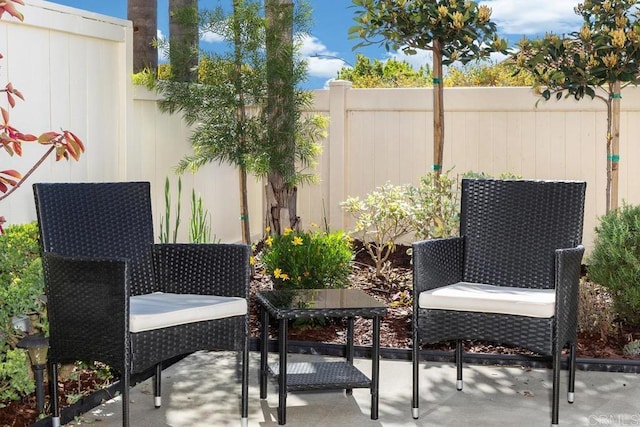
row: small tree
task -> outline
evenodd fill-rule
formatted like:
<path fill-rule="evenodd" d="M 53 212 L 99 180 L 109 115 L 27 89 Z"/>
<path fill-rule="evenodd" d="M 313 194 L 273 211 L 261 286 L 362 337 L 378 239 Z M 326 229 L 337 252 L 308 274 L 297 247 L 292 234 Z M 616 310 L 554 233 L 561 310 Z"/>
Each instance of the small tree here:
<path fill-rule="evenodd" d="M 256 0 L 233 0 L 233 14 L 228 14 L 220 7 L 210 11 L 205 11 L 200 15 L 201 30 L 214 32 L 225 40 L 229 48 L 225 53 L 203 53 L 199 64 L 197 81 L 187 82 L 173 80 L 157 80 L 156 87 L 164 96 L 159 104 L 162 111 L 181 112 L 186 122 L 195 127 L 191 137 L 193 152 L 180 161 L 177 168 L 179 172 L 190 171 L 194 172 L 202 166 L 214 161 L 227 163 L 238 167 L 241 192 L 240 216 L 244 243 L 250 243 L 250 232 L 248 212 L 247 177 L 248 172 L 264 177 L 273 171 L 273 165 L 285 164 L 285 159 L 269 140 L 267 131 L 268 117 L 266 106 L 267 97 L 265 43 L 265 20 L 260 2 Z M 304 92 L 296 92 L 295 104 L 286 113 L 295 118 L 292 173 L 286 177 L 293 182 L 314 178 L 295 167 L 312 163 L 320 148 L 316 141 L 324 127 L 324 120 L 318 116 L 302 117 L 302 112 L 310 97 Z M 301 65 L 297 73 L 304 73 Z"/>
<path fill-rule="evenodd" d="M 490 20 L 491 9 L 485 5 L 480 5 L 476 2 L 459 0 L 352 0 L 357 8 L 355 20 L 358 24 L 349 30 L 350 38 L 359 38 L 363 40 L 356 47 L 374 44 L 383 45 L 387 50 L 400 48 L 407 54 L 416 54 L 418 49 L 429 50 L 433 55 L 433 80 L 434 150 L 433 169 L 439 175 L 443 163 L 444 133 L 443 82 L 443 65 L 448 65 L 458 61 L 464 64 L 472 60 L 488 57 L 491 52 L 497 51 L 506 52 L 507 42 L 496 35 L 496 25 Z"/>
<path fill-rule="evenodd" d="M 607 111 L 607 133 L 606 137 L 607 167 L 606 211 L 618 207 L 618 175 L 621 89 L 630 83 L 637 84 L 640 65 L 640 25 L 637 7 L 640 2 L 633 0 L 589 0 L 576 6 L 575 12 L 583 17 L 584 21 L 581 30 L 564 37 L 548 33 L 544 38 L 533 40 L 524 39 L 518 43 L 519 50 L 513 54 L 518 66 L 532 73 L 535 80 L 534 87 L 545 101 L 555 95 L 556 99 L 571 97 L 579 101 L 586 96 L 598 99 L 605 103 Z"/>
<path fill-rule="evenodd" d="M 301 42 L 299 37 L 308 31 L 311 12 L 306 2 L 300 0 L 294 8 L 292 0 L 265 0 L 265 48 L 267 57 L 266 70 L 266 89 L 267 97 L 263 110 L 266 127 L 266 140 L 263 146 L 268 162 L 265 172 L 266 179 L 267 225 L 274 234 L 282 234 L 285 228 L 299 229 L 300 219 L 297 214 L 297 185 L 316 181 L 316 175 L 305 171 L 311 167 L 320 151 L 320 146 L 315 142 L 323 135 L 326 122 L 320 115 L 304 115 L 311 107 L 312 97 L 310 93 L 299 88 L 300 83 L 306 79 L 307 71 L 306 63 L 299 58 L 297 52 Z"/>

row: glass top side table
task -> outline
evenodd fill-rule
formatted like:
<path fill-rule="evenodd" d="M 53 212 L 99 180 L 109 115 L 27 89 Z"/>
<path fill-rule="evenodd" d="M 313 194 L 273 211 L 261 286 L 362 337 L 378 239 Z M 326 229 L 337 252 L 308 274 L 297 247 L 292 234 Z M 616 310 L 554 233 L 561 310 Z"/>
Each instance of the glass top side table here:
<path fill-rule="evenodd" d="M 386 314 L 387 306 L 359 289 L 306 289 L 304 290 L 280 290 L 257 292 L 256 298 L 261 307 L 261 354 L 260 377 L 260 398 L 265 399 L 267 395 L 267 381 L 269 373 L 277 378 L 279 395 L 278 424 L 286 424 L 286 399 L 288 391 L 339 389 L 345 389 L 349 394 L 353 388 L 371 388 L 371 419 L 378 419 L 380 318 Z M 347 318 L 347 330 L 346 361 L 302 363 L 287 365 L 287 342 L 288 320 L 299 318 Z M 353 322 L 355 315 L 373 319 L 372 370 L 370 378 L 353 366 Z M 269 365 L 267 361 L 268 349 L 268 328 L 270 316 L 278 320 L 278 364 Z"/>

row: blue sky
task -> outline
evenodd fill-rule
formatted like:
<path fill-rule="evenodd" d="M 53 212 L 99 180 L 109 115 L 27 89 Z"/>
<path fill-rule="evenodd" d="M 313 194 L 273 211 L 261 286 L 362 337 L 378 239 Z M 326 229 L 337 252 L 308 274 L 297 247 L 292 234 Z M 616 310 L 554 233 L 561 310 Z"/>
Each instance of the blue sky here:
<path fill-rule="evenodd" d="M 313 29 L 311 34 L 304 39 L 302 53 L 308 57 L 309 69 L 309 78 L 305 86 L 310 89 L 322 88 L 345 63 L 353 63 L 358 52 L 370 57 L 384 60 L 392 56 L 407 60 L 416 67 L 430 62 L 429 52 L 420 52 L 416 55 L 407 57 L 400 52 L 386 52 L 384 48 L 372 46 L 353 51 L 353 47 L 358 41 L 348 39 L 348 30 L 353 24 L 354 11 L 351 0 L 308 0 L 313 10 Z M 577 30 L 580 25 L 580 18 L 573 11 L 579 0 L 487 0 L 479 2 L 492 7 L 492 19 L 496 22 L 500 35 L 509 39 L 512 45 L 524 35 L 531 37 L 549 32 L 562 34 Z M 50 0 L 53 2 L 110 16 L 126 19 L 127 9 L 126 0 Z M 158 23 L 160 32 L 164 35 L 168 35 L 168 0 L 158 0 Z M 199 0 L 199 8 L 210 8 L 220 4 L 230 4 L 232 0 Z"/>

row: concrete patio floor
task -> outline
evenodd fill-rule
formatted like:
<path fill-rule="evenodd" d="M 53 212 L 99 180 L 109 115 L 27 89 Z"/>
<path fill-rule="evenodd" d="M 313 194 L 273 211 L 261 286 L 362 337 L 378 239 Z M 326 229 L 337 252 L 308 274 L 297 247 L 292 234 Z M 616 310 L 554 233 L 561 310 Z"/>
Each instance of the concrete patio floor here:
<path fill-rule="evenodd" d="M 550 426 L 551 370 L 516 367 L 465 365 L 464 391 L 458 392 L 455 387 L 455 368 L 452 363 L 422 362 L 420 372 L 421 388 L 420 419 L 411 418 L 411 362 L 403 360 L 381 360 L 379 420 L 370 420 L 370 395 L 368 389 L 354 389 L 352 396 L 338 391 L 288 393 L 287 425 L 332 427 L 377 426 Z M 154 409 L 150 379 L 137 385 L 131 393 L 131 423 L 133 427 L 194 426 L 239 426 L 240 388 L 236 371 L 236 359 L 232 353 L 206 353 L 200 352 L 186 358 L 165 370 L 163 377 L 163 407 Z M 640 426 L 640 375 L 634 374 L 578 371 L 576 375 L 576 396 L 574 405 L 566 402 L 567 373 L 563 370 L 561 383 L 560 426 Z M 267 400 L 260 400 L 258 381 L 259 353 L 252 352 L 250 361 L 249 426 L 277 426 L 277 391 L 275 382 L 270 381 Z M 93 423 L 102 427 L 121 425 L 121 401 L 117 396 L 67 425 L 81 425 Z M 355 364 L 368 375 L 371 367 L 370 359 L 356 359 Z M 291 354 L 289 360 L 298 361 L 331 357 Z"/>

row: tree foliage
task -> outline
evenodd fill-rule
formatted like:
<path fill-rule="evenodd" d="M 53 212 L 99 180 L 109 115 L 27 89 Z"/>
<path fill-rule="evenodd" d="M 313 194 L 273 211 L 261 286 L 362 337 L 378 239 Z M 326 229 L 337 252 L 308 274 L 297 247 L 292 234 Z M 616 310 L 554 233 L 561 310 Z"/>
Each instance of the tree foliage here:
<path fill-rule="evenodd" d="M 431 72 L 428 65 L 423 65 L 417 71 L 406 61 L 400 61 L 394 58 L 384 61 L 369 58 L 362 54 L 357 54 L 355 63 L 353 67 L 344 67 L 339 70 L 336 79 L 352 81 L 354 88 L 398 87 L 420 87 L 431 86 Z"/>
<path fill-rule="evenodd" d="M 617 207 L 617 175 L 619 156 L 618 151 L 620 119 L 619 113 L 621 94 L 621 90 L 626 84 L 638 84 L 638 70 L 640 66 L 640 23 L 638 19 L 638 0 L 588 0 L 575 7 L 575 13 L 583 17 L 583 24 L 580 30 L 563 37 L 550 33 L 539 39 L 530 40 L 525 38 L 518 43 L 519 50 L 512 54 L 517 66 L 531 73 L 534 79 L 534 87 L 543 99 L 571 97 L 579 101 L 586 96 L 599 99 L 606 103 L 608 123 L 606 140 L 607 154 L 607 210 Z"/>
<path fill-rule="evenodd" d="M 491 10 L 488 6 L 471 1 L 453 0 L 352 0 L 357 9 L 355 21 L 359 24 L 349 29 L 350 37 L 363 39 L 356 47 L 374 44 L 382 45 L 388 50 L 402 49 L 406 54 L 415 54 L 417 49 L 438 50 L 442 57 L 443 65 L 447 65 L 457 61 L 464 63 L 480 58 L 486 57 L 493 51 L 506 50 L 506 42 L 497 36 L 495 23 L 490 20 Z"/>
<path fill-rule="evenodd" d="M 264 177 L 272 170 L 274 164 L 289 162 L 283 159 L 267 133 L 269 119 L 266 113 L 267 91 L 267 60 L 265 52 L 265 35 L 266 21 L 261 0 L 234 0 L 234 11 L 230 14 L 220 6 L 211 10 L 202 11 L 199 17 L 200 31 L 209 31 L 221 36 L 227 45 L 227 49 L 220 52 L 201 52 L 195 81 L 185 82 L 175 78 L 174 73 L 169 73 L 169 79 L 155 81 L 156 88 L 164 97 L 159 103 L 161 110 L 172 113 L 181 113 L 186 122 L 194 128 L 190 138 L 193 152 L 178 162 L 177 172 L 194 171 L 211 162 L 228 163 L 239 168 L 243 192 L 240 217 L 243 222 L 243 235 L 248 240 L 248 216 L 246 202 L 246 173 Z M 308 173 L 305 168 L 312 164 L 321 149 L 317 141 L 324 130 L 324 120 L 316 115 L 304 116 L 311 98 L 307 92 L 295 89 L 295 103 L 288 112 L 294 119 L 294 141 L 292 165 L 287 164 L 287 182 L 299 183 L 312 180 L 315 175 Z M 296 77 L 298 82 L 306 75 L 305 63 L 297 62 L 295 69 Z"/>
<path fill-rule="evenodd" d="M 507 45 L 506 41 L 498 37 L 495 24 L 491 20 L 491 8 L 473 1 L 453 0 L 353 0 L 356 10 L 356 25 L 349 30 L 350 37 L 362 39 L 355 47 L 374 44 L 382 45 L 388 50 L 402 49 L 406 54 L 416 54 L 418 49 L 429 50 L 433 53 L 434 113 L 434 150 L 433 169 L 439 174 L 442 167 L 444 141 L 443 66 L 458 61 L 465 64 L 472 60 L 487 58 L 492 51 L 506 51 Z"/>
<path fill-rule="evenodd" d="M 461 67 L 453 65 L 448 67 L 444 79 L 444 85 L 451 87 L 485 87 L 489 86 L 494 87 L 517 86 L 532 86 L 534 82 L 533 76 L 529 73 L 525 71 L 518 72 L 518 69 L 513 61 L 509 60 L 505 60 L 497 63 L 489 63 L 485 62 L 469 63 Z"/>

